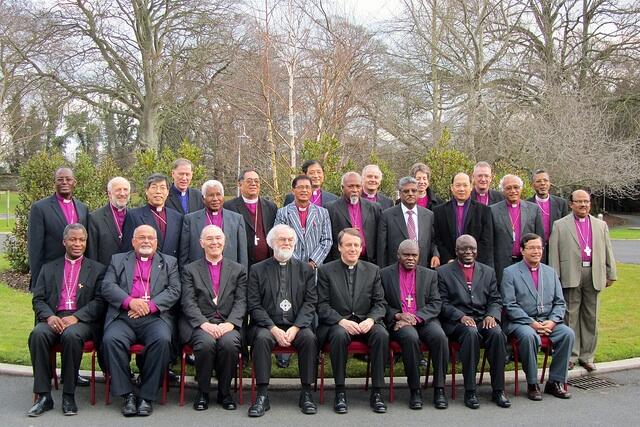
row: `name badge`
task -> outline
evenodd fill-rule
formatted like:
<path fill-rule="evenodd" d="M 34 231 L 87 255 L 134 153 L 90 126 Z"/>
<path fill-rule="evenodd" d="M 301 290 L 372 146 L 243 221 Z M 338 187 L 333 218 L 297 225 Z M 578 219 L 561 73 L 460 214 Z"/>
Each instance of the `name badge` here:
<path fill-rule="evenodd" d="M 589 267 L 591 266 L 591 262 L 589 261 L 582 261 L 582 267 Z"/>

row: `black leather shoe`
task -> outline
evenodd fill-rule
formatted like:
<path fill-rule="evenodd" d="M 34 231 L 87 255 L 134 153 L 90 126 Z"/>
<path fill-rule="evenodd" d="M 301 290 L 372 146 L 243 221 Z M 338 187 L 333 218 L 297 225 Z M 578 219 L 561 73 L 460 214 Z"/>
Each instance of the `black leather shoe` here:
<path fill-rule="evenodd" d="M 217 398 L 217 402 L 226 410 L 235 410 L 237 407 L 236 403 L 234 399 L 230 394 L 225 396 L 218 394 Z"/>
<path fill-rule="evenodd" d="M 63 394 L 62 403 L 62 411 L 64 416 L 70 416 L 77 415 L 78 409 L 73 395 L 67 394 Z"/>
<path fill-rule="evenodd" d="M 335 396 L 334 403 L 334 412 L 338 414 L 346 414 L 348 411 L 348 407 L 347 403 L 346 394 L 345 392 L 337 392 Z"/>
<path fill-rule="evenodd" d="M 387 407 L 382 398 L 382 394 L 378 392 L 373 392 L 375 393 L 371 393 L 370 400 L 370 405 L 374 412 L 377 413 L 386 413 L 387 411 Z"/>
<path fill-rule="evenodd" d="M 266 411 L 270 410 L 270 405 L 268 396 L 264 395 L 258 395 L 255 402 L 248 410 L 248 417 L 262 417 Z"/>
<path fill-rule="evenodd" d="M 175 385 L 179 384 L 180 382 L 180 375 L 175 373 L 172 369 L 169 369 L 168 372 L 168 379 L 170 384 Z"/>
<path fill-rule="evenodd" d="M 498 407 L 504 408 L 508 408 L 512 405 L 510 401 L 506 396 L 503 390 L 494 390 L 492 393 L 492 401 L 496 403 Z"/>
<path fill-rule="evenodd" d="M 191 366 L 194 366 L 195 364 L 195 355 L 191 354 L 189 355 L 187 355 L 185 359 L 187 364 Z"/>
<path fill-rule="evenodd" d="M 418 410 L 422 409 L 423 405 L 422 395 L 421 394 L 421 390 L 419 389 L 415 389 L 417 390 L 412 390 L 410 391 L 410 395 L 409 408 L 414 410 Z"/>
<path fill-rule="evenodd" d="M 54 406 L 54 402 L 52 398 L 48 396 L 41 394 L 38 398 L 35 403 L 26 414 L 30 417 L 38 417 L 47 411 L 51 410 Z"/>
<path fill-rule="evenodd" d="M 571 398 L 571 394 L 567 391 L 561 383 L 556 381 L 548 381 L 545 386 L 544 391 L 545 394 L 550 394 L 558 398 L 567 399 Z"/>
<path fill-rule="evenodd" d="M 466 390 L 464 396 L 464 405 L 471 409 L 477 409 L 480 407 L 480 403 L 477 397 L 475 390 Z"/>
<path fill-rule="evenodd" d="M 122 414 L 126 417 L 131 417 L 137 415 L 137 406 L 136 397 L 134 393 L 128 393 L 123 399 Z"/>
<path fill-rule="evenodd" d="M 279 368 L 283 368 L 284 369 L 288 368 L 290 364 L 291 354 L 278 354 L 276 357 L 276 364 Z"/>
<path fill-rule="evenodd" d="M 448 407 L 448 401 L 443 387 L 439 387 L 434 389 L 434 398 L 433 402 L 436 409 L 447 409 Z"/>
<path fill-rule="evenodd" d="M 80 375 L 78 375 L 76 379 L 76 386 L 85 387 L 90 385 L 90 380 L 87 378 Z"/>
<path fill-rule="evenodd" d="M 144 399 L 139 399 L 137 410 L 137 415 L 142 417 L 151 415 L 153 411 L 152 402 Z"/>
<path fill-rule="evenodd" d="M 527 389 L 527 396 L 530 400 L 537 401 L 541 401 L 542 399 L 542 395 L 540 391 L 539 385 L 537 383 L 535 384 L 528 384 Z"/>
<path fill-rule="evenodd" d="M 303 414 L 312 415 L 317 413 L 317 407 L 313 400 L 311 392 L 306 391 L 302 391 L 299 398 L 299 406 Z"/>
<path fill-rule="evenodd" d="M 193 409 L 197 411 L 203 411 L 208 409 L 209 403 L 209 394 L 205 392 L 200 391 L 197 396 L 196 399 L 193 404 Z"/>

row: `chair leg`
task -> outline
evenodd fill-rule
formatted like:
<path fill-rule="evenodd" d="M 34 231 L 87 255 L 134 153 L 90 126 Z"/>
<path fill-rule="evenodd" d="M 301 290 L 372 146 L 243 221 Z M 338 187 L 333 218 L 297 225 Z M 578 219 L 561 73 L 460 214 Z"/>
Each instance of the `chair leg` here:
<path fill-rule="evenodd" d="M 324 352 L 321 351 L 320 356 L 320 404 L 324 404 L 324 387 L 325 367 L 325 359 Z"/>
<path fill-rule="evenodd" d="M 95 376 L 96 354 L 96 350 L 94 349 L 91 354 L 91 367 L 90 390 L 90 401 L 91 405 L 95 405 L 96 401 L 96 380 Z"/>
<path fill-rule="evenodd" d="M 255 402 L 256 398 L 255 369 L 254 364 L 252 359 L 251 368 L 251 400 L 252 406 Z"/>
<path fill-rule="evenodd" d="M 483 353 L 483 357 L 481 367 L 480 376 L 478 384 L 480 387 L 483 383 L 483 378 L 487 360 L 487 354 L 486 349 Z"/>
<path fill-rule="evenodd" d="M 109 405 L 110 403 L 110 375 L 109 373 L 105 371 L 104 373 L 105 387 L 105 405 Z"/>
<path fill-rule="evenodd" d="M 365 391 L 368 391 L 369 387 L 370 369 L 370 358 L 367 358 L 366 378 L 365 385 Z"/>
<path fill-rule="evenodd" d="M 165 405 L 167 400 L 168 388 L 169 390 L 168 369 L 169 369 L 167 366 L 167 370 L 165 370 L 162 386 L 162 392 L 160 404 Z"/>
<path fill-rule="evenodd" d="M 513 341 L 512 348 L 514 360 L 514 380 L 515 384 L 514 389 L 514 394 L 515 396 L 519 396 L 519 381 L 518 377 L 519 373 L 519 364 L 518 366 L 519 358 L 519 347 L 517 343 Z"/>
<path fill-rule="evenodd" d="M 452 348 L 450 348 L 451 373 L 451 396 L 452 400 L 456 400 L 456 362 L 457 356 L 456 351 Z"/>
<path fill-rule="evenodd" d="M 390 392 L 389 390 L 390 395 L 389 399 L 392 404 L 394 400 L 394 353 L 392 349 L 390 349 L 389 352 L 389 362 L 390 360 L 389 375 L 390 379 L 389 382 Z"/>
<path fill-rule="evenodd" d="M 54 387 L 57 391 L 59 388 L 58 377 L 57 373 L 56 364 L 56 352 L 52 351 L 50 353 L 50 359 L 51 373 L 54 383 Z"/>
<path fill-rule="evenodd" d="M 431 361 L 431 356 L 430 352 L 429 352 L 427 360 L 426 373 L 424 386 L 424 390 L 428 388 L 428 381 L 430 373 Z"/>
<path fill-rule="evenodd" d="M 242 353 L 240 353 L 238 359 L 238 373 L 237 378 L 239 385 L 238 394 L 239 392 L 239 404 L 242 405 L 244 404 L 243 391 L 243 371 L 244 367 Z"/>
<path fill-rule="evenodd" d="M 544 350 L 545 357 L 544 355 L 544 357 L 542 371 L 540 379 L 540 383 L 543 384 L 544 382 L 548 360 L 548 359 L 550 352 L 550 348 L 546 347 Z"/>
<path fill-rule="evenodd" d="M 185 402 L 185 385 L 186 381 L 185 376 L 186 378 L 186 355 L 183 351 L 181 359 L 181 365 L 179 391 L 179 406 L 184 406 Z"/>

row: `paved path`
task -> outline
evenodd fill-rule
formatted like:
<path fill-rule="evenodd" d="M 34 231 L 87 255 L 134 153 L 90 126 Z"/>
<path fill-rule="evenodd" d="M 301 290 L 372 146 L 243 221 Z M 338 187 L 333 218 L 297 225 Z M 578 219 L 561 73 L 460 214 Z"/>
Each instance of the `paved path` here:
<path fill-rule="evenodd" d="M 640 264 L 640 240 L 613 240 L 612 243 L 615 258 L 617 262 L 623 263 Z"/>

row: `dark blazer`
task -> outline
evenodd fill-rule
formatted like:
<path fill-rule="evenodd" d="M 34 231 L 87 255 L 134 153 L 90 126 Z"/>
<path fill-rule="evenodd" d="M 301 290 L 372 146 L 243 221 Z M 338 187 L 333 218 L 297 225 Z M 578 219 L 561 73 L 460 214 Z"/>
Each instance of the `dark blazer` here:
<path fill-rule="evenodd" d="M 322 198 L 322 207 L 327 208 L 332 203 L 338 199 L 338 198 L 339 197 L 334 194 L 324 190 L 321 190 Z M 283 202 L 283 207 L 293 202 L 294 201 L 294 197 L 292 193 L 288 193 L 285 197 L 284 204 Z"/>
<path fill-rule="evenodd" d="M 173 316 L 171 308 L 179 301 L 181 293 L 181 284 L 177 266 L 177 260 L 171 256 L 156 252 L 153 258 L 150 281 L 151 293 L 151 300 L 157 307 L 161 317 L 173 330 Z M 123 310 L 121 306 L 131 291 L 133 284 L 133 278 L 135 270 L 136 256 L 134 250 L 129 252 L 114 255 L 107 269 L 103 280 L 102 289 L 103 296 L 108 305 L 105 321 L 105 329 Z"/>
<path fill-rule="evenodd" d="M 473 275 L 471 291 L 468 290 L 464 275 L 458 262 L 454 262 L 443 265 L 437 269 L 440 295 L 442 302 L 442 308 L 441 319 L 446 333 L 451 334 L 460 320 L 464 315 L 472 317 L 477 323 L 487 316 L 492 316 L 499 322 L 501 321 L 502 301 L 498 289 L 494 269 L 476 261 Z"/>
<path fill-rule="evenodd" d="M 436 196 L 431 187 L 428 187 L 426 193 L 428 197 L 427 209 L 433 211 L 434 208 L 439 205 L 443 202 Z M 401 202 L 400 198 L 395 201 L 395 205 L 399 205 Z"/>
<path fill-rule="evenodd" d="M 256 230 L 254 222 L 246 206 L 242 197 L 238 197 L 225 202 L 223 206 L 224 208 L 237 213 L 241 215 L 244 219 L 248 256 L 248 265 L 251 266 L 256 262 L 253 251 L 255 243 L 254 242 Z M 277 210 L 276 204 L 271 201 L 261 197 L 259 199 L 260 208 L 262 215 L 262 224 L 266 236 L 273 226 L 275 221 Z M 273 253 L 270 249 L 269 254 Z"/>
<path fill-rule="evenodd" d="M 554 195 L 550 195 L 550 222 L 551 228 L 550 233 L 553 229 L 554 222 L 566 216 L 570 211 L 567 200 L 563 198 Z M 526 200 L 537 205 L 536 200 L 534 196 Z"/>
<path fill-rule="evenodd" d="M 381 207 L 382 211 L 383 211 L 394 206 L 394 201 L 390 198 L 381 193 L 377 193 L 377 201 L 376 203 Z"/>
<path fill-rule="evenodd" d="M 44 198 L 32 204 L 29 214 L 27 233 L 28 259 L 31 275 L 30 288 L 32 289 L 35 284 L 43 264 L 64 256 L 66 251 L 62 243 L 63 239 L 63 231 L 67 224 L 66 218 L 59 205 L 55 194 Z M 78 217 L 78 222 L 82 224 L 87 228 L 88 210 L 85 204 L 73 197 L 73 201 Z"/>
<path fill-rule="evenodd" d="M 220 274 L 220 283 L 217 304 L 213 302 L 213 297 L 212 283 L 206 258 L 202 258 L 185 266 L 182 273 L 182 288 L 181 303 L 182 313 L 178 323 L 181 341 L 186 342 L 190 341 L 194 330 L 200 327 L 204 322 L 219 323 L 228 322 L 233 324 L 238 329 L 242 328 L 246 309 L 247 274 L 245 269 L 242 265 L 227 258 L 223 258 Z"/>
<path fill-rule="evenodd" d="M 172 209 L 166 209 L 167 224 L 166 227 L 166 236 L 164 239 L 149 205 L 146 205 L 141 207 L 129 210 L 127 214 L 127 219 L 123 227 L 123 243 L 122 247 L 123 251 L 128 251 L 133 249 L 132 244 L 132 239 L 135 228 L 141 225 L 150 225 L 156 230 L 158 238 L 158 244 L 157 251 L 176 258 L 179 256 L 180 232 L 182 229 L 183 215 Z"/>
<path fill-rule="evenodd" d="M 490 189 L 489 190 L 489 206 L 490 206 L 503 200 L 504 200 L 504 197 L 502 193 L 496 190 Z M 477 201 L 477 193 L 475 189 L 473 189 L 471 193 L 471 200 Z"/>
<path fill-rule="evenodd" d="M 247 303 L 251 326 L 270 328 L 276 324 L 272 319 L 276 312 L 278 287 L 278 273 L 279 263 L 272 257 L 253 265 L 250 272 L 247 293 Z M 289 262 L 290 266 L 292 299 L 291 304 L 295 318 L 294 325 L 300 328 L 313 327 L 315 316 L 317 300 L 317 296 L 314 271 L 307 263 L 291 258 Z"/>
<path fill-rule="evenodd" d="M 472 236 L 476 239 L 478 248 L 478 261 L 491 266 L 493 265 L 493 225 L 490 208 L 470 199 L 466 208 L 467 210 L 464 220 L 463 234 L 468 234 Z M 435 231 L 434 240 L 440 254 L 440 260 L 441 264 L 446 264 L 450 260 L 456 258 L 455 249 L 455 242 L 457 238 L 456 231 L 456 219 L 455 212 L 457 201 L 453 199 L 433 209 L 435 226 L 434 224 Z"/>
<path fill-rule="evenodd" d="M 119 232 L 113 216 L 110 204 L 108 204 L 90 213 L 88 221 L 88 240 L 86 253 L 87 257 L 95 260 L 105 265 L 110 263 L 112 255 L 123 252 L 123 240 L 118 238 Z M 127 216 L 125 216 L 125 224 L 127 221 Z M 123 223 L 123 232 L 125 226 Z"/>
<path fill-rule="evenodd" d="M 366 245 L 366 260 L 373 263 L 376 263 L 376 235 L 380 216 L 382 211 L 379 205 L 368 201 L 360 196 L 360 203 L 362 215 L 362 225 L 364 233 Z M 333 242 L 331 252 L 331 258 L 336 259 L 340 258 L 338 250 L 338 235 L 343 229 L 353 227 L 349 214 L 347 201 L 342 196 L 328 207 L 331 225 Z"/>
<path fill-rule="evenodd" d="M 179 196 L 179 192 L 175 186 L 171 185 L 166 203 L 166 207 L 173 209 L 183 215 L 199 210 L 204 208 L 203 198 L 202 193 L 198 189 L 190 187 L 188 189 L 188 212 L 184 212 Z"/>
<path fill-rule="evenodd" d="M 93 260 L 86 258 L 82 261 L 82 266 L 79 273 L 77 295 L 77 310 L 74 314 L 80 321 L 97 326 L 102 320 L 104 313 L 105 303 L 101 293 L 101 285 L 105 272 L 105 266 Z M 35 285 L 32 290 L 33 294 L 32 303 L 34 312 L 36 316 L 36 321 L 43 322 L 49 317 L 56 314 L 60 293 L 63 288 L 64 256 L 43 265 Z"/>
<path fill-rule="evenodd" d="M 442 304 L 438 289 L 438 274 L 434 271 L 417 265 L 416 270 L 416 302 L 417 306 L 416 315 L 425 322 L 437 319 L 441 311 Z M 399 269 L 398 262 L 380 270 L 381 280 L 387 305 L 386 310 L 385 322 L 391 331 L 396 322 L 395 315 L 402 312 L 402 303 L 400 297 Z"/>
<path fill-rule="evenodd" d="M 382 214 L 379 223 L 377 238 L 377 264 L 382 267 L 391 265 L 397 262 L 397 249 L 402 241 L 408 239 L 408 232 L 402 209 L 402 205 L 398 204 L 392 208 L 385 210 Z M 432 256 L 439 256 L 439 250 L 435 243 L 434 236 L 434 214 L 429 210 L 418 206 L 418 240 L 420 252 L 419 265 L 429 268 Z"/>

